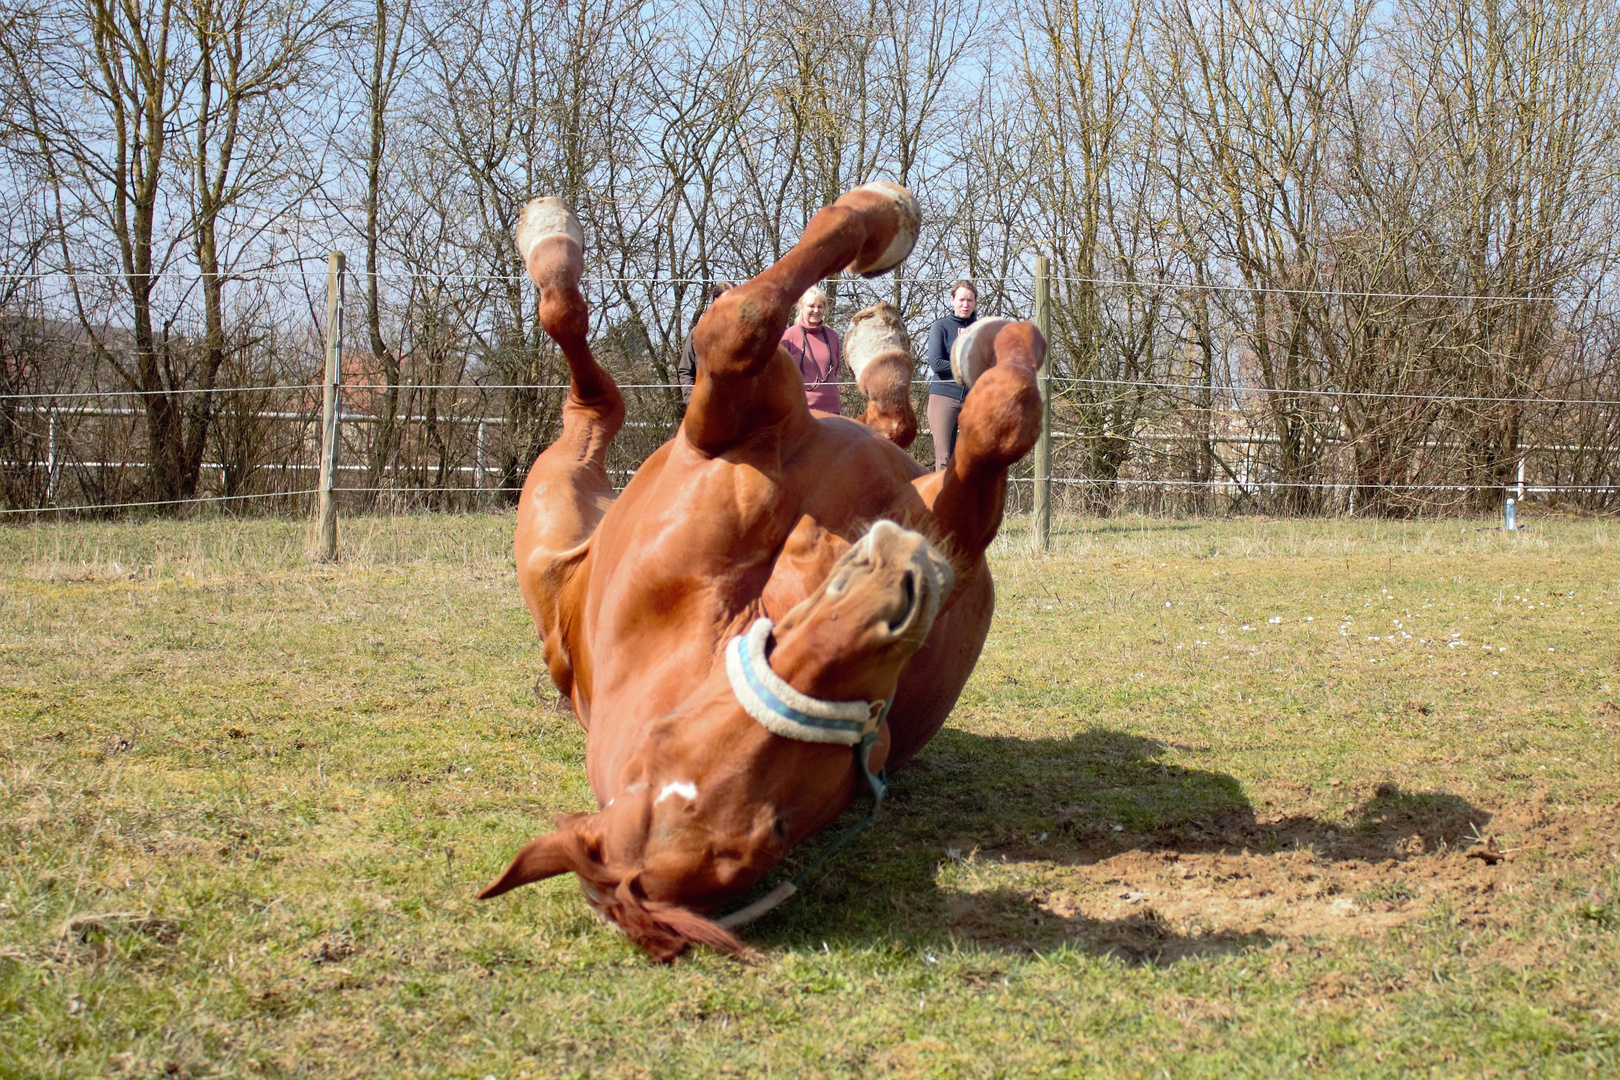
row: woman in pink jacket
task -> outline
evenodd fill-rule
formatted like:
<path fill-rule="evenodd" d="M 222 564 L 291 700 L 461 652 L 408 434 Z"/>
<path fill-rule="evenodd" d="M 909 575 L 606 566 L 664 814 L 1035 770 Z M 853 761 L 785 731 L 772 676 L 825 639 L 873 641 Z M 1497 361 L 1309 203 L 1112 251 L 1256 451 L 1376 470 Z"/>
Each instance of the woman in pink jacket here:
<path fill-rule="evenodd" d="M 781 343 L 798 366 L 804 380 L 809 408 L 836 415 L 840 413 L 840 387 L 841 342 L 838 334 L 824 323 L 828 302 L 827 294 L 818 287 L 812 287 L 798 300 L 796 321 L 784 332 Z"/>

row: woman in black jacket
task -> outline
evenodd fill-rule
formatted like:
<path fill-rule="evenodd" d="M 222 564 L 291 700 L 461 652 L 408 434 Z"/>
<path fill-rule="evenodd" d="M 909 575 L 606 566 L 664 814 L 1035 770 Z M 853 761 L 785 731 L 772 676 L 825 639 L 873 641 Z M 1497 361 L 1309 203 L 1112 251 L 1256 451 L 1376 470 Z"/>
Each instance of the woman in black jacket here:
<path fill-rule="evenodd" d="M 927 417 L 934 444 L 934 466 L 937 471 L 945 468 L 954 449 L 958 418 L 966 391 L 954 378 L 950 361 L 951 349 L 959 333 L 976 321 L 977 290 L 970 280 L 962 279 L 953 285 L 950 293 L 953 313 L 934 322 L 929 330 L 927 358 L 933 376 L 927 408 Z"/>
<path fill-rule="evenodd" d="M 685 409 L 689 404 L 694 387 L 697 370 L 697 362 L 690 333 L 688 333 L 677 362 L 677 377 L 681 392 L 683 416 Z M 731 281 L 721 281 L 711 287 L 705 307 L 735 286 Z"/>

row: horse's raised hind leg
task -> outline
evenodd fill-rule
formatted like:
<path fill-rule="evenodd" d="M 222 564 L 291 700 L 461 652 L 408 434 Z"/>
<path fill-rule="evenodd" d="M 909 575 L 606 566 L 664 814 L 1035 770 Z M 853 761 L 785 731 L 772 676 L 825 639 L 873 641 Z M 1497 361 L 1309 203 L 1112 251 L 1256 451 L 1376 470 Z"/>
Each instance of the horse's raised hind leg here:
<path fill-rule="evenodd" d="M 1002 521 L 1008 469 L 1032 448 L 1040 432 L 1041 414 L 1036 375 L 1047 351 L 1044 338 L 1032 323 L 993 319 L 979 323 L 962 333 L 952 354 L 973 380 L 960 415 L 956 446 L 947 470 L 916 482 L 927 498 L 929 488 L 938 485 L 932 500 L 933 533 L 955 553 L 975 560 L 994 538 Z"/>
<path fill-rule="evenodd" d="M 887 302 L 881 302 L 856 313 L 844 341 L 844 356 L 857 378 L 857 386 L 868 398 L 867 409 L 858 419 L 903 449 L 909 448 L 916 436 L 918 427 L 910 392 L 912 360 L 908 335 L 898 308 Z"/>
<path fill-rule="evenodd" d="M 594 359 L 587 340 L 589 310 L 578 285 L 583 272 L 582 233 L 572 212 L 557 198 L 539 198 L 524 206 L 515 239 L 529 274 L 540 292 L 537 309 L 539 323 L 560 347 L 570 370 L 570 390 L 563 406 L 561 434 L 537 458 L 527 476 L 520 499 L 514 545 L 520 591 L 545 645 L 552 679 L 565 696 L 572 692 L 572 667 L 558 625 L 557 600 L 573 569 L 584 558 L 590 538 L 615 496 L 605 465 L 606 450 L 624 421 L 625 405 L 615 381 Z"/>
<path fill-rule="evenodd" d="M 793 305 L 810 286 L 839 270 L 874 277 L 890 270 L 907 256 L 915 242 L 919 220 L 917 204 L 909 192 L 895 183 L 878 182 L 857 187 L 814 215 L 795 247 L 768 269 L 714 301 L 694 330 L 693 344 L 698 361 L 698 376 L 683 429 L 689 442 L 706 453 L 718 454 L 751 433 L 797 414 L 809 417 L 801 377 L 780 348 L 781 335 L 788 325 Z"/>

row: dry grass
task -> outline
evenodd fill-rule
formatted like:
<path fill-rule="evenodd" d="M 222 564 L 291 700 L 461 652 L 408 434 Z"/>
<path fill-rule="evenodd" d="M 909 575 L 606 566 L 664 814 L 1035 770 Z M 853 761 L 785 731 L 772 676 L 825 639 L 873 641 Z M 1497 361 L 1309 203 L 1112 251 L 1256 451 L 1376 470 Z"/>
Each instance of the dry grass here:
<path fill-rule="evenodd" d="M 1000 602 L 990 644 L 949 728 L 897 782 L 884 818 L 799 899 L 750 931 L 768 959 L 752 968 L 701 955 L 658 969 L 593 919 L 569 880 L 480 904 L 469 897 L 552 812 L 589 808 L 578 727 L 533 694 L 539 656 L 511 577 L 508 517 L 466 516 L 345 521 L 342 564 L 309 566 L 300 525 L 276 522 L 33 526 L 0 534 L 0 1076 L 137 1076 L 1271 1075 L 1302 1068 L 1340 1076 L 1620 1075 L 1620 838 L 1619 528 L 1609 523 L 1550 522 L 1516 538 L 1469 523 L 1064 521 L 1052 556 L 1029 557 L 1013 521 L 995 556 Z"/>

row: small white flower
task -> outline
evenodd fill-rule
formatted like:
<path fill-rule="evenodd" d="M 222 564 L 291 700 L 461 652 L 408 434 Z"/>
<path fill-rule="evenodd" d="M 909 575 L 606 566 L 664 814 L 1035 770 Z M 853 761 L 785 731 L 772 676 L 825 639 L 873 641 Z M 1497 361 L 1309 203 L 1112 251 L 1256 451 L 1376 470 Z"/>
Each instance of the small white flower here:
<path fill-rule="evenodd" d="M 1268 624 L 1279 624 L 1283 621 L 1281 616 L 1274 616 L 1268 619 Z"/>

